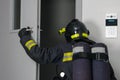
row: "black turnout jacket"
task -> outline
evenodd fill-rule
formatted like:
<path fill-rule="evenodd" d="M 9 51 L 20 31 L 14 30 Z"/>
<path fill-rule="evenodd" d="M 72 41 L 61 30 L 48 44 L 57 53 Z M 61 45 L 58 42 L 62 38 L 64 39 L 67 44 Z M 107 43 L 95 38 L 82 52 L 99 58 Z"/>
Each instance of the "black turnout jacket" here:
<path fill-rule="evenodd" d="M 54 63 L 57 64 L 62 67 L 64 72 L 66 73 L 67 77 L 67 79 L 65 80 L 72 80 L 72 61 L 70 61 L 64 62 L 67 60 L 63 60 L 64 54 L 65 53 L 73 52 L 72 51 L 72 44 L 70 43 L 65 42 L 67 43 L 65 44 L 57 45 L 57 46 L 50 48 L 42 48 L 37 45 L 33 39 L 29 36 L 25 36 L 21 38 L 20 41 L 25 50 L 30 57 L 36 62 L 40 64 Z M 84 40 L 80 40 L 82 41 L 90 44 L 91 45 L 95 43 L 95 42 L 88 39 L 82 39 Z M 114 73 L 112 67 L 111 68 L 111 73 L 110 77 L 111 75 L 111 80 L 116 80 L 115 75 L 114 77 Z"/>

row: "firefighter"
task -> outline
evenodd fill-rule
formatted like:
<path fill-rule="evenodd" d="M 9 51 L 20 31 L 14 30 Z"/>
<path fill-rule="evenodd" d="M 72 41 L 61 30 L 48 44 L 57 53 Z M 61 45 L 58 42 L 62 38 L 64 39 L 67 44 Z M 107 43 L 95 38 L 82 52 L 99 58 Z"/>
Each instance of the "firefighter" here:
<path fill-rule="evenodd" d="M 18 34 L 20 38 L 20 41 L 26 52 L 34 61 L 40 64 L 44 64 L 53 63 L 57 64 L 62 67 L 63 71 L 65 72 L 65 76 L 60 78 L 59 76 L 54 77 L 54 80 L 73 80 L 72 76 L 73 74 L 72 67 L 73 69 L 72 64 L 73 66 L 72 62 L 74 58 L 73 57 L 72 49 L 74 44 L 75 44 L 79 42 L 84 42 L 90 45 L 96 44 L 95 43 L 95 42 L 89 39 L 88 40 L 89 32 L 89 31 L 84 24 L 77 19 L 73 19 L 66 27 L 67 28 L 63 28 L 60 30 L 58 31 L 62 34 L 63 32 L 66 39 L 66 44 L 57 45 L 57 46 L 50 48 L 43 48 L 39 47 L 32 37 L 31 35 L 31 31 L 27 31 L 27 28 L 24 28 L 20 30 Z M 116 77 L 115 79 L 113 71 L 111 71 L 112 77 L 111 75 L 111 80 L 116 80 Z"/>

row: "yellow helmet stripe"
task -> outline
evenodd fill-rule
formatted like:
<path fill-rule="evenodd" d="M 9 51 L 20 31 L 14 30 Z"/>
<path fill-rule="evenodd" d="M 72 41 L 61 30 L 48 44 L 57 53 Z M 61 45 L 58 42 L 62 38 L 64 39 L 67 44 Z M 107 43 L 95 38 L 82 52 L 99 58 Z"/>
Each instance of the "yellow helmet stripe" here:
<path fill-rule="evenodd" d="M 86 33 L 82 33 L 82 35 L 83 37 L 88 38 L 88 34 Z"/>
<path fill-rule="evenodd" d="M 60 29 L 59 32 L 61 34 L 65 32 L 66 30 L 65 26 L 64 28 Z"/>
<path fill-rule="evenodd" d="M 27 50 L 31 50 L 32 47 L 36 45 L 37 45 L 34 40 L 28 40 L 25 44 L 25 46 L 29 49 Z"/>
<path fill-rule="evenodd" d="M 72 37 L 70 38 L 74 39 L 79 37 L 81 35 L 77 33 L 70 36 Z"/>

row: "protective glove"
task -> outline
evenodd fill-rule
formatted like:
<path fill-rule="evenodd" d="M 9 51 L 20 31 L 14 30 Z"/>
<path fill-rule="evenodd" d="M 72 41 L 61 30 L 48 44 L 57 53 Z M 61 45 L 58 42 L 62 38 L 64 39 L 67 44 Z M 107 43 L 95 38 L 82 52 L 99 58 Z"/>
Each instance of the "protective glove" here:
<path fill-rule="evenodd" d="M 18 36 L 21 38 L 25 36 L 31 36 L 31 31 L 30 30 L 28 31 L 27 29 L 31 29 L 29 27 L 27 28 L 23 28 L 18 32 Z"/>

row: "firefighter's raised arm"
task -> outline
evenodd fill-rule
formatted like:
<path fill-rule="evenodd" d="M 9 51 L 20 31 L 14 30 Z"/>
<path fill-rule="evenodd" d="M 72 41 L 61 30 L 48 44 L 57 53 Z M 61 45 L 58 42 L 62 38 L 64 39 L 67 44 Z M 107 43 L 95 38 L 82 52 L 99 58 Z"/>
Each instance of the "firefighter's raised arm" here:
<path fill-rule="evenodd" d="M 61 48 L 56 47 L 50 48 L 40 48 L 34 40 L 31 35 L 31 31 L 29 30 L 26 29 L 28 28 L 24 28 L 20 30 L 18 34 L 19 38 L 20 36 L 20 41 L 22 45 L 27 53 L 32 59 L 38 63 L 42 64 L 51 63 L 55 63 L 61 61 L 63 54 L 62 56 L 62 52 Z"/>

